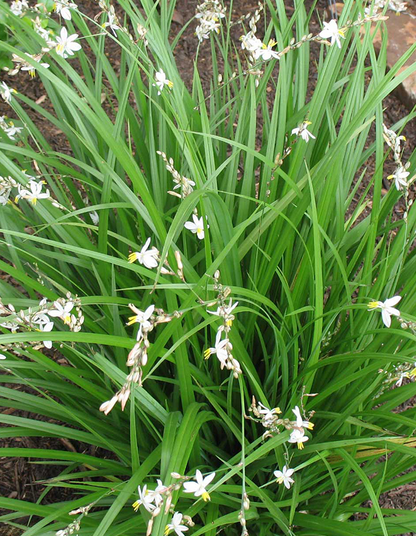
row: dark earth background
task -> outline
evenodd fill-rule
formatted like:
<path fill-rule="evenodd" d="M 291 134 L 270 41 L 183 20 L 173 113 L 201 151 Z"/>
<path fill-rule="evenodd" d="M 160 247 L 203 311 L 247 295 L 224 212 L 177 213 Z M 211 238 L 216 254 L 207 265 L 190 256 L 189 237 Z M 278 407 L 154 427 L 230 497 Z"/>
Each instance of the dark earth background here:
<path fill-rule="evenodd" d="M 45 481 L 59 474 L 64 469 L 61 465 L 40 464 L 30 460 L 19 458 L 0 458 L 0 496 L 35 502 L 39 499 L 46 488 Z M 66 450 L 110 458 L 112 454 L 104 450 L 100 451 L 88 445 L 69 440 L 28 437 L 8 439 L 0 437 L 0 447 L 19 447 Z M 193 21 L 185 30 L 175 50 L 177 65 L 183 79 L 187 85 L 191 86 L 198 41 L 194 34 L 197 22 Z M 5 73 L 0 73 L 0 79 L 35 101 L 53 113 L 53 109 L 47 98 L 43 84 L 37 77 L 33 81 L 25 72 L 11 78 Z M 416 483 L 406 485 L 381 495 L 379 502 L 381 507 L 386 508 L 416 510 Z M 70 153 L 71 149 L 64 135 L 52 125 L 48 125 L 40 115 L 30 111 L 31 118 L 41 129 L 43 134 L 53 150 Z M 196 7 L 203 0 L 177 0 L 172 29 L 172 40 L 194 14 Z M 384 121 L 389 128 L 410 112 L 394 93 L 383 102 L 385 108 Z M 209 40 L 200 45 L 198 64 L 200 75 L 205 93 L 209 93 L 211 73 L 211 56 Z M 327 0 L 319 0 L 311 20 L 310 31 L 317 34 L 321 28 L 320 21 L 331 19 Z M 42 499 L 42 504 L 50 504 L 69 500 L 76 496 L 67 488 L 52 487 Z M 256 0 L 235 0 L 233 4 L 232 19 L 236 20 L 248 13 L 253 13 L 257 6 Z M 416 146 L 416 121 L 412 120 L 405 128 L 403 132 L 407 139 L 403 157 L 405 163 Z M 83 0 L 77 2 L 80 11 L 93 18 L 100 10 L 96 1 Z M 319 48 L 312 43 L 311 54 L 310 94 L 312 94 L 316 75 L 314 61 L 318 60 Z M 109 38 L 106 53 L 116 68 L 119 63 L 119 50 L 117 44 Z M 23 532 L 0 523 L 0 536 L 18 536 Z M 43 418 L 23 411 L 7 408 L 2 413 L 43 420 Z M 12 110 L 0 98 L 0 115 L 8 115 L 13 119 Z M 395 166 L 391 156 L 385 166 L 385 176 L 393 173 Z M 235 25 L 232 31 L 236 43 L 242 32 L 240 25 Z M 399 412 L 414 406 L 416 399 L 412 399 L 396 410 Z M 374 170 L 374 163 L 370 160 L 367 164 L 367 174 L 370 180 Z M 410 11 L 416 15 L 416 0 L 408 1 Z M 403 205 L 398 204 L 396 218 L 401 219 L 404 209 Z M 9 387 L 19 388 L 27 392 L 34 392 L 27 388 L 5 383 L 4 378 L 2 382 Z M 370 132 L 368 146 L 375 140 L 374 127 Z M 355 196 L 357 203 L 366 185 L 364 183 Z M 292 2 L 287 2 L 287 13 L 293 12 Z M 261 20 L 259 21 L 257 35 L 262 38 Z M 58 362 L 63 359 L 58 352 L 54 355 Z M 309 0 L 304 0 L 308 9 L 313 3 Z M 390 187 L 390 181 L 384 180 L 385 189 Z M 269 101 L 273 103 L 273 96 L 271 92 Z M 117 11 L 117 1 L 113 2 Z M 71 64 L 75 66 L 75 61 L 71 59 Z M 371 506 L 368 502 L 361 506 Z M 109 106 L 109 115 L 113 114 Z M 407 534 L 416 535 L 416 531 Z M 390 11 L 391 17 L 396 15 Z M 413 190 L 411 197 L 415 197 Z"/>

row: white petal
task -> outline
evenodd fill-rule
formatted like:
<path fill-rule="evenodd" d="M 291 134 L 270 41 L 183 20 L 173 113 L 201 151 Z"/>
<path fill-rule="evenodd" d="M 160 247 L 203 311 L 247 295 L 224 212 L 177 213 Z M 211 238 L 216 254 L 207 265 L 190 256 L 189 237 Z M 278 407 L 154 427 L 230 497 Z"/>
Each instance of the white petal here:
<path fill-rule="evenodd" d="M 384 302 L 385 306 L 389 307 L 392 306 L 396 305 L 401 300 L 401 296 L 395 296 L 389 299 L 388 299 Z"/>
<path fill-rule="evenodd" d="M 384 309 L 382 309 L 382 318 L 383 322 L 387 328 L 391 326 L 391 317 L 389 313 Z"/>

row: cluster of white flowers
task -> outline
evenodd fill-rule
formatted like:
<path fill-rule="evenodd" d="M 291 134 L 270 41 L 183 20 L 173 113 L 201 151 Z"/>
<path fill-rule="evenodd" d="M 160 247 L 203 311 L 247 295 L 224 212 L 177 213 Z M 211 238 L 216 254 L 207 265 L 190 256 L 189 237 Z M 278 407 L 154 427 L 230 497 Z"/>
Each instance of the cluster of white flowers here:
<path fill-rule="evenodd" d="M 387 3 L 388 9 L 397 13 L 398 14 L 407 10 L 407 2 L 402 2 L 398 0 L 375 0 L 370 2 L 370 5 L 365 8 L 365 13 L 368 14 L 372 13 L 375 14 L 380 11 L 384 10 Z"/>
<path fill-rule="evenodd" d="M 19 16 L 24 15 L 29 8 L 29 6 L 27 0 L 13 0 L 10 5 L 10 9 L 13 14 L 17 16 Z"/>
<path fill-rule="evenodd" d="M 201 43 L 204 39 L 208 39 L 211 32 L 219 33 L 221 25 L 219 20 L 225 17 L 226 9 L 218 0 L 206 0 L 196 8 L 197 12 L 196 17 L 199 21 L 199 24 L 196 29 L 195 34 Z"/>
<path fill-rule="evenodd" d="M 151 535 L 154 519 L 163 511 L 166 513 L 173 512 L 171 520 L 166 526 L 165 531 L 166 536 L 173 531 L 177 536 L 181 536 L 194 525 L 191 517 L 178 512 L 174 512 L 172 506 L 172 493 L 183 488 L 184 493 L 192 493 L 196 498 L 200 497 L 205 501 L 210 501 L 210 496 L 206 489 L 215 477 L 215 472 L 211 473 L 204 477 L 198 469 L 194 477 L 187 477 L 174 472 L 170 475 L 178 481 L 166 487 L 161 480 L 157 478 L 157 485 L 154 490 L 148 489 L 147 485 L 142 486 L 138 486 L 138 491 L 139 499 L 135 501 L 132 506 L 136 512 L 142 506 L 152 516 L 148 522 L 146 535 Z"/>
<path fill-rule="evenodd" d="M 183 199 L 188 196 L 193 192 L 193 187 L 195 186 L 195 182 L 181 174 L 175 169 L 173 159 L 171 158 L 168 159 L 165 153 L 161 151 L 157 151 L 157 154 L 165 161 L 167 171 L 172 175 L 174 184 L 173 191 L 167 191 L 169 194 Z M 174 191 L 180 189 L 180 193 Z"/>
<path fill-rule="evenodd" d="M 401 144 L 407 140 L 404 136 L 398 136 L 394 131 L 389 129 L 383 124 L 383 136 L 386 143 L 392 150 L 395 163 L 396 163 L 396 169 L 394 173 L 387 178 L 394 181 L 397 190 L 404 192 L 406 199 L 408 196 L 408 189 L 410 181 L 408 178 L 410 174 L 407 170 L 410 166 L 410 161 L 405 164 L 402 161 L 402 149 Z"/>
<path fill-rule="evenodd" d="M 220 363 L 221 370 L 225 368 L 231 371 L 236 379 L 242 372 L 239 361 L 235 359 L 232 353 L 233 347 L 230 341 L 229 336 L 235 317 L 233 313 L 239 302 L 232 303 L 232 299 L 230 298 L 227 305 L 226 301 L 231 292 L 230 287 L 224 287 L 219 283 L 220 275 L 218 269 L 214 275 L 214 288 L 218 293 L 217 301 L 213 303 L 219 304 L 216 311 L 207 310 L 207 312 L 220 317 L 223 323 L 218 327 L 215 342 L 215 346 L 209 348 L 204 351 L 204 358 L 207 359 L 212 355 L 216 355 Z"/>
<path fill-rule="evenodd" d="M 19 330 L 41 332 L 46 334 L 53 330 L 54 326 L 54 321 L 49 317 L 61 319 L 68 327 L 71 331 L 76 332 L 80 331 L 84 320 L 79 299 L 68 294 L 66 298 L 60 298 L 54 302 L 48 302 L 46 298 L 43 298 L 36 309 L 21 310 L 17 312 L 12 304 L 5 306 L 0 302 L 0 314 L 6 316 L 2 318 L 0 326 L 10 330 L 13 334 Z M 35 349 L 44 347 L 49 349 L 52 348 L 52 342 L 47 339 L 42 341 L 28 344 Z M 16 350 L 17 344 L 5 346 L 4 348 L 10 350 Z M 75 309 L 77 313 L 75 316 L 72 312 Z"/>
<path fill-rule="evenodd" d="M 264 439 L 280 432 L 280 428 L 284 428 L 292 431 L 288 440 L 289 443 L 296 443 L 299 449 L 303 449 L 305 444 L 309 439 L 304 430 L 312 430 L 315 425 L 308 420 L 302 417 L 299 407 L 297 405 L 292 411 L 295 415 L 296 419 L 295 421 L 285 418 L 280 417 L 282 412 L 278 407 L 270 409 L 259 402 L 257 404 L 254 396 L 250 410 L 256 418 L 250 418 L 262 424 L 267 430 L 263 435 Z"/>
<path fill-rule="evenodd" d="M 16 137 L 15 136 L 20 134 L 20 133 L 23 129 L 23 127 L 18 127 L 10 120 L 5 118 L 5 116 L 0 116 L 0 128 L 3 130 L 10 140 L 15 141 L 16 141 Z M 2 203 L 0 200 L 0 205 L 5 203 Z"/>

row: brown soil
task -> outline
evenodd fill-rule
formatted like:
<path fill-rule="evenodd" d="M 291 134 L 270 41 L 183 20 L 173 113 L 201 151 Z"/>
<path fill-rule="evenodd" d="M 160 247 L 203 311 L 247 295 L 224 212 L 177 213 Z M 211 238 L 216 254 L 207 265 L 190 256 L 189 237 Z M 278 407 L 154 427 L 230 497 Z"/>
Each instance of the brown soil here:
<path fill-rule="evenodd" d="M 43 481 L 60 473 L 60 466 L 52 466 L 48 464 L 35 464 L 29 460 L 18 458 L 2 458 L 0 468 L 0 496 L 36 502 L 45 488 Z M 194 22 L 184 32 L 175 50 L 177 65 L 186 84 L 190 87 L 192 82 L 194 63 L 198 42 L 194 34 L 196 23 Z M 0 79 L 52 112 L 52 107 L 47 98 L 45 89 L 39 78 L 32 80 L 24 72 L 12 78 L 2 73 Z M 15 447 L 69 449 L 84 452 L 85 445 L 74 444 L 57 439 L 35 438 L 0 439 L 0 447 Z M 381 495 L 380 501 L 381 507 L 401 509 L 413 509 L 416 502 L 416 486 L 410 484 Z M 41 116 L 30 110 L 32 120 L 41 126 L 42 133 L 50 144 L 53 150 L 66 153 L 71 151 L 64 134 L 52 126 L 47 124 Z M 408 110 L 395 95 L 390 95 L 384 100 L 385 121 L 389 127 L 408 114 Z M 181 31 L 183 26 L 193 15 L 200 0 L 178 0 L 173 27 L 173 33 Z M 211 56 L 209 42 L 204 42 L 200 47 L 198 59 L 199 71 L 204 89 L 208 94 L 211 74 Z M 257 8 L 257 0 L 234 0 L 233 5 L 233 21 Z M 412 121 L 406 127 L 403 132 L 407 139 L 404 155 L 405 162 L 416 146 L 416 122 Z M 41 503 L 45 504 L 63 501 L 71 499 L 70 490 L 63 488 L 51 488 Z M 326 0 L 318 0 L 316 13 L 312 18 L 310 31 L 315 33 L 319 31 L 319 20 L 331 18 L 323 12 L 329 13 Z M 88 0 L 78 0 L 79 9 L 93 18 L 99 10 L 98 5 Z M 119 51 L 116 43 L 110 40 L 106 52 L 114 65 L 119 64 Z M 2 536 L 17 536 L 23 532 L 4 525 L 0 531 Z M 11 115 L 9 107 L 0 99 L 0 115 Z M 374 171 L 374 164 L 370 160 L 367 164 L 367 173 L 370 178 Z M 394 165 L 392 161 L 387 163 L 385 170 L 387 175 L 393 171 Z M 240 27 L 236 25 L 232 31 L 237 41 L 240 34 Z M 27 417 L 26 412 L 9 410 L 4 411 Z M 318 52 L 312 46 L 312 64 Z M 370 131 L 369 145 L 374 139 L 374 130 Z M 397 217 L 401 219 L 403 209 L 399 205 Z M 365 186 L 357 193 L 357 203 Z M 414 10 L 416 13 L 416 2 L 410 2 Z M 304 3 L 310 6 L 312 2 L 308 0 Z M 315 79 L 312 72 L 310 79 Z M 313 81 L 310 89 L 313 91 Z"/>

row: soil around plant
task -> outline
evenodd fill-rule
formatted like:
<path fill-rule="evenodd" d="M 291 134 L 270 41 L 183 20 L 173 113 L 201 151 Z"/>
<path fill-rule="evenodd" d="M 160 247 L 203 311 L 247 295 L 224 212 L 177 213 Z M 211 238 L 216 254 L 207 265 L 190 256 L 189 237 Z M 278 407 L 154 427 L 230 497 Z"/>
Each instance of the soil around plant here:
<path fill-rule="evenodd" d="M 209 41 L 199 44 L 194 34 L 196 25 L 194 20 L 184 31 L 184 26 L 193 15 L 200 0 L 177 0 L 174 18 L 172 39 L 178 32 L 183 32 L 174 52 L 178 68 L 186 86 L 191 87 L 196 57 L 198 53 L 198 68 L 205 93 L 209 93 L 212 65 L 211 51 Z M 4 458 L 0 459 L 0 495 L 4 497 L 36 502 L 47 488 L 46 481 L 62 472 L 62 466 L 49 464 L 38 464 L 36 460 L 21 458 Z M 47 449 L 72 450 L 97 455 L 97 452 L 88 452 L 88 446 L 78 443 L 51 438 L 35 437 L 0 438 L 0 447 L 19 447 Z M 48 100 L 44 86 L 39 78 L 32 79 L 24 72 L 12 77 L 2 72 L 0 79 L 53 113 L 52 105 Z M 416 503 L 416 484 L 409 484 L 383 494 L 380 498 L 380 506 L 384 508 L 405 509 L 414 510 Z M 33 122 L 40 127 L 44 136 L 55 152 L 70 153 L 71 149 L 63 133 L 44 121 L 44 117 L 25 106 Z M 409 113 L 405 106 L 396 95 L 390 95 L 383 101 L 385 122 L 388 129 Z M 74 496 L 68 488 L 51 487 L 42 499 L 42 504 L 51 504 L 71 500 Z M 320 21 L 330 19 L 327 0 L 319 0 L 310 25 L 310 32 L 318 33 L 321 27 Z M 407 139 L 402 160 L 407 161 L 416 146 L 416 119 L 407 124 L 403 132 Z M 235 0 L 233 4 L 233 21 L 237 20 L 248 13 L 253 13 L 258 6 L 256 0 Z M 98 3 L 87 0 L 77 1 L 80 11 L 92 18 L 99 12 Z M 114 67 L 120 64 L 120 54 L 118 46 L 114 41 L 108 40 L 106 54 Z M 314 65 L 320 51 L 312 46 L 310 85 L 308 99 L 312 96 L 313 82 L 317 75 Z M 370 160 L 366 165 L 368 180 L 361 185 L 356 194 L 357 204 L 374 172 L 374 161 Z M 0 524 L 0 536 L 16 536 L 22 534 L 22 530 Z M 41 419 L 22 411 L 8 408 L 2 413 Z M 391 155 L 385 166 L 385 176 L 393 173 L 395 165 Z M 0 98 L 0 114 L 13 117 L 8 106 Z M 236 44 L 241 34 L 241 25 L 234 25 L 232 31 Z M 397 208 L 396 219 L 402 219 L 404 208 L 400 203 Z M 369 133 L 368 146 L 375 140 L 374 124 Z M 13 385 L 9 387 L 31 391 L 28 387 Z M 385 194 L 391 185 L 390 181 L 385 181 Z M 102 457 L 111 457 L 111 453 L 102 451 Z M 416 13 L 416 2 L 410 2 L 415 13 Z M 304 3 L 310 7 L 313 3 L 309 0 Z M 414 408 L 415 399 L 408 402 Z M 259 36 L 261 33 L 261 26 L 259 22 Z M 1 383 L 8 380 L 4 377 Z"/>

